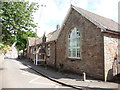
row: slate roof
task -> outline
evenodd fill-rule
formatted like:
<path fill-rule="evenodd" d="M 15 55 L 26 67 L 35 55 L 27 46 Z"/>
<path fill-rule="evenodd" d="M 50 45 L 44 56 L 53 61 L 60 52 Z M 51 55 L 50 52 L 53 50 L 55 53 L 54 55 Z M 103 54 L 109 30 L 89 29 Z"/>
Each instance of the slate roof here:
<path fill-rule="evenodd" d="M 81 15 L 85 17 L 92 22 L 98 26 L 98 27 L 109 30 L 118 31 L 118 23 L 112 20 L 113 19 L 106 18 L 102 16 L 96 14 L 83 9 L 75 6 L 71 5 L 71 7 L 81 14 Z"/>
<path fill-rule="evenodd" d="M 113 19 L 106 18 L 102 16 L 96 14 L 83 9 L 72 5 L 71 6 L 70 10 L 74 9 L 75 10 L 79 13 L 86 18 L 99 27 L 105 30 L 105 29 L 108 30 L 115 31 L 119 31 L 118 28 L 118 23 L 112 20 Z M 52 32 L 47 35 L 46 36 L 46 42 L 50 42 L 56 40 L 57 40 L 58 37 L 61 30 L 59 29 L 60 30 L 56 30 Z M 30 46 L 36 45 L 35 44 L 35 38 L 34 37 L 30 37 L 29 39 L 28 37 L 29 45 Z M 42 38 L 36 38 L 36 44 L 38 44 L 42 43 Z M 63 23 L 62 28 L 64 25 Z M 68 12 L 68 14 L 67 17 L 69 14 Z"/>
<path fill-rule="evenodd" d="M 60 30 L 56 30 L 52 32 L 47 35 L 46 36 L 46 42 L 50 42 L 56 40 L 57 40 Z M 35 44 L 35 37 L 29 37 L 28 40 L 29 46 L 34 46 Z M 43 43 L 42 42 L 42 38 L 36 38 L 36 45 L 39 44 Z"/>
<path fill-rule="evenodd" d="M 56 30 L 52 32 L 47 35 L 46 36 L 46 42 L 48 42 L 52 41 L 57 40 L 58 36 L 60 32 L 60 30 Z"/>
<path fill-rule="evenodd" d="M 41 43 L 42 42 L 42 38 L 29 37 L 28 40 L 29 46 L 34 46 L 36 42 L 36 45 Z"/>

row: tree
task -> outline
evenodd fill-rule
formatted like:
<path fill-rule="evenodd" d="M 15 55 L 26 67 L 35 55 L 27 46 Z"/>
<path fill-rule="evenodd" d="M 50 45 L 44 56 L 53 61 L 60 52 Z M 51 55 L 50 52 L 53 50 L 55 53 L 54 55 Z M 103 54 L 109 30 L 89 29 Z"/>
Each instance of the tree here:
<path fill-rule="evenodd" d="M 23 32 L 19 32 L 19 39 L 17 39 L 17 44 L 18 48 L 17 46 L 18 50 L 23 50 L 26 46 L 28 38 L 29 37 L 38 37 L 35 35 L 37 34 L 32 31 L 21 31 Z"/>
<path fill-rule="evenodd" d="M 1 43 L 0 44 L 0 54 L 5 54 L 7 51 L 8 49 L 9 51 L 10 47 L 9 45 L 5 45 Z"/>
<path fill-rule="evenodd" d="M 36 27 L 36 26 L 33 21 L 33 14 L 38 8 L 38 4 L 36 3 L 31 3 L 31 4 L 28 2 L 0 2 L 0 4 L 2 7 L 0 11 L 1 18 L 2 22 L 2 36 L 3 40 L 2 40 L 4 44 L 11 45 L 15 42 L 17 42 L 17 47 L 19 50 L 24 49 L 27 41 L 26 41 L 29 35 L 29 37 L 34 37 L 36 36 L 34 32 L 31 30 Z"/>

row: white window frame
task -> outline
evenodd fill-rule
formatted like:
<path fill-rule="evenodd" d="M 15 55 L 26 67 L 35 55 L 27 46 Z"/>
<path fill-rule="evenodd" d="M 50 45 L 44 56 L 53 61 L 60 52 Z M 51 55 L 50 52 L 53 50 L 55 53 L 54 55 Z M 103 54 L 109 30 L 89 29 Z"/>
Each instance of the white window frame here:
<path fill-rule="evenodd" d="M 33 53 L 33 47 L 30 48 L 30 53 Z"/>
<path fill-rule="evenodd" d="M 47 56 L 50 56 L 50 44 L 48 44 L 47 47 Z"/>
<path fill-rule="evenodd" d="M 80 52 L 81 50 L 80 50 L 80 32 L 79 29 L 76 28 L 74 28 L 70 32 L 68 36 L 68 55 L 67 56 L 68 56 L 68 58 L 76 58 L 76 59 L 80 59 L 81 58 L 81 53 Z M 76 44 L 75 43 L 70 44 L 72 40 L 76 40 Z M 75 53 L 73 52 L 73 50 L 75 50 Z M 76 35 L 76 36 L 73 36 L 73 35 Z M 72 51 L 71 54 L 70 51 Z M 72 55 L 75 54 L 75 56 Z M 79 32 L 77 32 L 78 30 Z M 77 40 L 79 40 L 79 42 Z M 72 47 L 71 45 L 73 45 Z M 79 56 L 78 53 L 79 53 Z M 79 35 L 77 36 L 77 35 Z M 75 30 L 76 30 L 76 31 Z M 74 34 L 73 33 L 74 33 Z M 77 34 L 78 33 L 78 34 Z M 73 34 L 73 35 L 72 35 Z M 77 45 L 78 45 L 78 46 Z"/>

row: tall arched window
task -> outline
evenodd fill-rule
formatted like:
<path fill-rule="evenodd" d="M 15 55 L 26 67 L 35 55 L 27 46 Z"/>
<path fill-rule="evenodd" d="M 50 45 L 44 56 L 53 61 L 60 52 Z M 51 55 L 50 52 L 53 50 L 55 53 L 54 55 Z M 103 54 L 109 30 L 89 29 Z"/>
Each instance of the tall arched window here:
<path fill-rule="evenodd" d="M 78 29 L 77 28 L 73 28 L 70 33 L 68 37 L 68 57 L 71 58 L 80 58 L 80 33 Z"/>

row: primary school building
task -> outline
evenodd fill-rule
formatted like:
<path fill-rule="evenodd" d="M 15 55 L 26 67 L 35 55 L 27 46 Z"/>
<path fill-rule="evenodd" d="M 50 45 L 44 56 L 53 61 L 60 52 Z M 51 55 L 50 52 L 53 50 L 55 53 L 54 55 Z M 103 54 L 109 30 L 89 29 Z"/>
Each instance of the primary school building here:
<path fill-rule="evenodd" d="M 40 63 L 45 62 L 46 65 L 59 69 L 66 71 L 75 72 L 73 73 L 81 74 L 84 72 L 89 76 L 99 79 L 106 80 L 104 81 L 109 80 L 115 75 L 119 73 L 118 66 L 119 66 L 118 57 L 119 56 L 118 49 L 119 47 L 118 42 L 120 37 L 120 33 L 118 29 L 118 23 L 112 20 L 98 15 L 78 7 L 71 5 L 71 6 L 62 26 L 57 25 L 55 31 L 50 33 L 47 35 L 44 34 L 42 38 L 28 38 L 27 49 L 27 57 L 31 60 L 36 64 L 42 62 Z"/>

